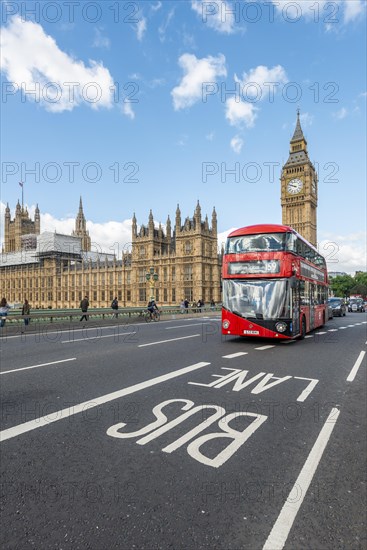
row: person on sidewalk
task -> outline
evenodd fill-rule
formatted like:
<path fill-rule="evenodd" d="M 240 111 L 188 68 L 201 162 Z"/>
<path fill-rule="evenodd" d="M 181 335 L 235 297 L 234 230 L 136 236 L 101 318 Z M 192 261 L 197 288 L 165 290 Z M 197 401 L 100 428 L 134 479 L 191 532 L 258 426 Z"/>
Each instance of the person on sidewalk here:
<path fill-rule="evenodd" d="M 5 297 L 3 297 L 0 302 L 0 326 L 1 328 L 4 327 L 7 315 L 10 308 L 10 307 L 7 302 Z"/>
<path fill-rule="evenodd" d="M 86 295 L 82 301 L 81 300 L 80 307 L 83 314 L 80 319 L 80 323 L 84 318 L 86 322 L 88 319 L 87 313 L 89 305 L 89 301 L 87 296 Z"/>
<path fill-rule="evenodd" d="M 25 327 L 28 326 L 29 322 L 30 307 L 29 303 L 27 299 L 26 298 L 22 307 L 22 316 L 24 316 L 24 325 Z M 24 332 L 24 330 L 21 331 Z"/>

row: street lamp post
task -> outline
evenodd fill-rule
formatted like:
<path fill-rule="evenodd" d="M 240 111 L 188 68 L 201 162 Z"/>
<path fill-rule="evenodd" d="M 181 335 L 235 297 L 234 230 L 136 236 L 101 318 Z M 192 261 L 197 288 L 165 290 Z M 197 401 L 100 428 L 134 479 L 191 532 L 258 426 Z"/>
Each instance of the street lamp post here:
<path fill-rule="evenodd" d="M 150 300 L 154 300 L 155 299 L 154 292 L 155 286 L 155 282 L 158 281 L 158 274 L 155 272 L 154 267 L 151 267 L 146 275 L 146 280 L 149 282 L 150 286 Z"/>

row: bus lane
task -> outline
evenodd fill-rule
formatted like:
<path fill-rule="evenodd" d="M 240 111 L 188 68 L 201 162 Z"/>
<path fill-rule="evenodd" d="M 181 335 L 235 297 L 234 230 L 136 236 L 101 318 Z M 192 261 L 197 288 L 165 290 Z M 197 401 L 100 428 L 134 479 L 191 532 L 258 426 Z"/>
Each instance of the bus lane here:
<path fill-rule="evenodd" d="M 284 352 L 290 353 L 290 347 L 281 351 L 277 360 L 271 349 L 259 351 L 255 362 L 247 356 L 235 357 L 229 368 L 229 358 L 221 358 L 217 362 L 188 365 L 186 371 L 172 371 L 171 377 L 158 377 L 103 397 L 97 406 L 86 415 L 77 413 L 63 415 L 52 423 L 39 421 L 31 430 L 20 430 L 2 444 L 14 455 L 23 437 L 27 450 L 17 457 L 9 478 L 8 510 L 28 495 L 29 508 L 24 512 L 29 518 L 36 512 L 33 500 L 36 486 L 38 513 L 35 523 L 38 535 L 50 537 L 45 527 L 55 513 L 72 536 L 77 530 L 83 533 L 84 541 L 90 543 L 96 531 L 83 527 L 86 515 L 98 524 L 99 531 L 91 546 L 96 548 L 118 541 L 128 547 L 174 547 L 261 548 L 270 532 L 272 524 L 292 489 L 301 469 L 323 426 L 323 422 L 310 422 L 310 399 L 320 399 L 320 383 L 299 370 L 293 374 L 281 372 L 274 363 L 280 361 Z M 123 407 L 124 399 L 134 393 L 135 413 L 130 415 Z M 54 532 L 55 541 L 65 534 L 61 525 Z M 116 523 L 123 518 L 124 533 L 116 532 Z M 303 493 L 302 487 L 296 487 L 295 500 Z M 14 467 L 22 472 L 14 481 Z M 62 446 L 64 455 L 54 452 Z M 97 497 L 93 500 L 86 487 Z M 235 365 L 237 360 L 248 364 Z M 48 506 L 50 497 L 55 500 Z"/>

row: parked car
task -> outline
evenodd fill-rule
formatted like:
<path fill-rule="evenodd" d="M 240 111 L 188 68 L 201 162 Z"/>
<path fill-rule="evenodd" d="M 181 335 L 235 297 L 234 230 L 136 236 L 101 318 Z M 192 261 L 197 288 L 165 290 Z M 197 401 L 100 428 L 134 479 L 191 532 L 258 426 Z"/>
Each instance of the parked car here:
<path fill-rule="evenodd" d="M 348 305 L 348 311 L 351 312 L 364 312 L 365 310 L 364 303 L 362 298 L 351 298 Z"/>
<path fill-rule="evenodd" d="M 328 320 L 333 319 L 333 312 L 331 304 L 328 302 L 327 306 L 328 310 L 327 308 L 328 314 Z"/>
<path fill-rule="evenodd" d="M 333 308 L 332 309 L 333 316 L 339 316 L 341 317 L 346 315 L 346 312 L 347 308 L 345 303 L 343 299 L 341 298 L 335 297 L 331 297 L 333 298 L 329 298 L 328 303 L 329 307 Z"/>

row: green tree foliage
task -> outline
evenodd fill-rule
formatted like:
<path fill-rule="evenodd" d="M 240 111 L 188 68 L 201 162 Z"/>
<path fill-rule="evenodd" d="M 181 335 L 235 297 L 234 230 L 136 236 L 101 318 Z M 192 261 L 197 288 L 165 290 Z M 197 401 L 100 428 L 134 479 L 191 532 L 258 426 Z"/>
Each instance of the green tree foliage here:
<path fill-rule="evenodd" d="M 350 295 L 351 290 L 355 285 L 355 281 L 353 277 L 349 275 L 342 275 L 331 278 L 330 285 L 332 291 L 335 296 L 345 297 Z"/>
<path fill-rule="evenodd" d="M 353 277 L 350 275 L 345 275 L 333 277 L 330 281 L 330 287 L 334 295 L 342 297 L 353 295 L 362 295 L 365 299 L 367 296 L 367 272 L 359 272 Z"/>

